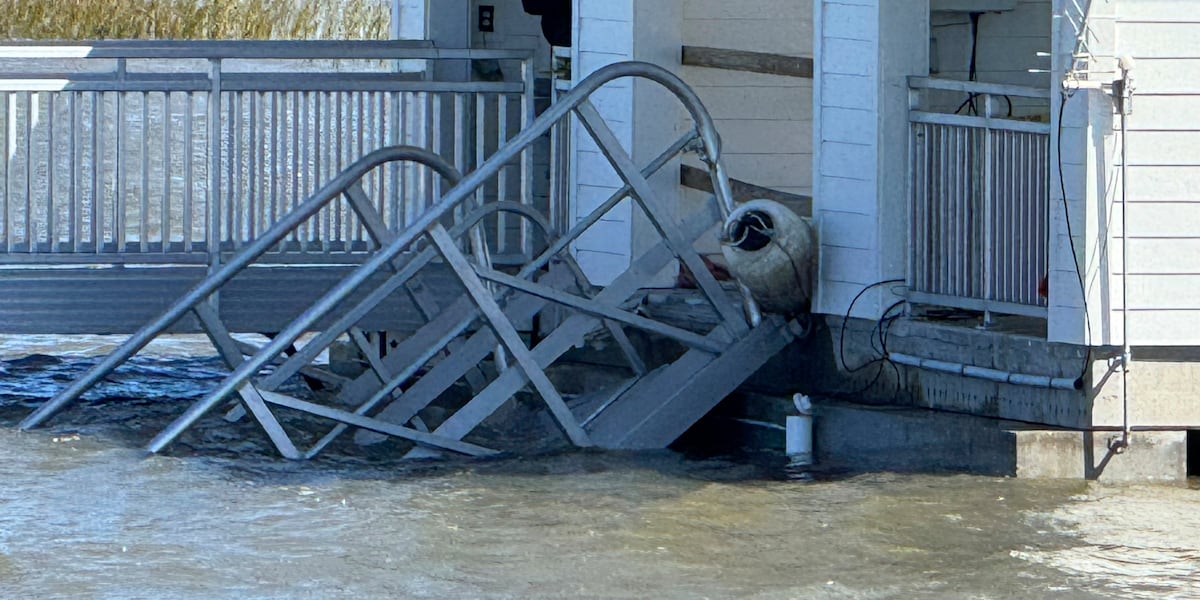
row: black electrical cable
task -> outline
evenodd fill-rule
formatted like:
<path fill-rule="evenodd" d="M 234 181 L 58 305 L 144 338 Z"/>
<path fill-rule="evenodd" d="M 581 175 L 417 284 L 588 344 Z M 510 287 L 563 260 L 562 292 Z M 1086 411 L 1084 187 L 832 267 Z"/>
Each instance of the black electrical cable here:
<path fill-rule="evenodd" d="M 1088 308 L 1086 287 L 1084 275 L 1080 265 L 1074 239 L 1070 215 L 1070 210 L 1065 185 L 1065 177 L 1063 173 L 1062 140 L 1064 127 L 1063 123 L 1066 103 L 1074 95 L 1063 91 L 1060 97 L 1060 104 L 1058 112 L 1057 137 L 1056 143 L 1057 149 L 1057 164 L 1062 203 L 1070 251 L 1080 288 L 1086 327 L 1084 344 L 1086 349 L 1083 367 L 1080 372 L 1079 378 L 1086 376 L 1092 357 L 1091 353 L 1090 338 L 1092 327 L 1090 320 L 1090 312 Z"/>
<path fill-rule="evenodd" d="M 843 317 L 841 328 L 839 335 L 839 358 L 843 369 L 848 373 L 854 373 L 868 367 L 878 361 L 873 360 L 853 368 L 851 368 L 847 365 L 844 352 L 845 344 L 845 333 L 847 324 L 854 305 L 866 292 L 873 288 L 883 285 L 894 283 L 901 283 L 905 280 L 897 278 L 895 279 L 882 280 L 868 285 L 858 292 L 849 305 Z"/>
<path fill-rule="evenodd" d="M 968 81 L 977 81 L 978 77 L 977 61 L 978 53 L 979 23 L 983 13 L 973 12 L 970 16 L 970 26 L 972 42 L 968 68 Z M 974 93 L 969 93 L 967 98 L 956 108 L 953 114 L 960 114 L 964 108 L 970 107 L 968 114 L 978 116 L 978 108 L 975 101 L 980 94 Z M 1013 103 L 1010 95 L 1003 96 L 1007 104 L 1007 117 L 1011 118 L 1014 114 Z M 989 117 L 992 115 L 984 115 Z"/>

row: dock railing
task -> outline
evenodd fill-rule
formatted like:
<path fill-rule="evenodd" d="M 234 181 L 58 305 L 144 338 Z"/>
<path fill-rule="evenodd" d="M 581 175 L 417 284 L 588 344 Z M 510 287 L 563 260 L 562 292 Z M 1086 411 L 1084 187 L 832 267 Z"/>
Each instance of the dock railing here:
<path fill-rule="evenodd" d="M 529 123 L 533 116 L 533 71 L 529 52 L 439 49 L 423 41 L 350 42 L 216 41 L 190 42 L 130 41 L 47 45 L 0 43 L 0 135 L 7 153 L 0 165 L 0 264 L 153 263 L 204 264 L 241 249 L 357 159 L 380 147 L 407 144 L 430 148 L 462 172 L 472 170 Z M 271 251 L 270 259 L 282 263 L 353 263 L 362 261 L 374 243 L 355 212 L 339 199 L 317 214 Z M 443 181 L 409 163 L 394 163 L 362 181 L 389 225 L 396 230 L 411 222 L 442 195 Z M 480 191 L 477 200 L 533 203 L 531 150 L 503 167 L 495 185 Z M 494 215 L 487 235 L 496 259 L 531 253 L 523 226 Z M 488 81 L 470 81 L 474 60 L 489 64 Z M 437 77 L 444 65 L 458 66 L 456 81 Z"/>
<path fill-rule="evenodd" d="M 1014 103 L 1035 115 L 1048 113 L 1049 89 L 916 77 L 910 78 L 910 184 L 908 273 L 909 301 L 979 311 L 1045 317 L 1046 299 L 1039 288 L 1048 268 L 1049 145 L 1050 125 L 1044 117 L 1012 117 Z"/>

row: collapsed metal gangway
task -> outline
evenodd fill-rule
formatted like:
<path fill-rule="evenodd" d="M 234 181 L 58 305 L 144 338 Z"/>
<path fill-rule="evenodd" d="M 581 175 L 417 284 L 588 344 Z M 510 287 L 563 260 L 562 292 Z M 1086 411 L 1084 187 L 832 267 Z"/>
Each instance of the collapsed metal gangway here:
<path fill-rule="evenodd" d="M 69 407 L 182 317 L 193 314 L 232 371 L 220 384 L 154 437 L 148 450 L 160 452 L 211 411 L 236 394 L 239 404 L 226 417 L 239 418 L 247 412 L 258 422 L 281 455 L 294 459 L 311 458 L 352 427 L 414 442 L 410 456 L 433 450 L 480 456 L 498 451 L 464 439 L 518 392 L 530 387 L 543 401 L 559 428 L 576 447 L 647 448 L 667 446 L 793 338 L 784 317 L 761 315 L 748 291 L 718 283 L 695 248 L 697 240 L 734 210 L 713 122 L 695 94 L 669 71 L 646 63 L 619 63 L 601 69 L 583 81 L 460 182 L 455 170 L 434 153 L 407 146 L 376 150 L 351 166 L 224 264 L 73 383 L 21 422 L 22 429 L 35 428 Z M 260 348 L 249 348 L 233 339 L 214 301 L 222 288 L 328 203 L 341 196 L 359 217 L 379 249 Z M 476 206 L 477 191 L 528 146 L 573 112 L 625 184 L 565 233 L 556 232 L 542 213 L 519 203 L 494 202 Z M 588 97 L 607 82 L 623 77 L 639 77 L 658 83 L 680 99 L 695 125 L 643 168 L 634 163 Z M 602 290 L 589 284 L 572 257 L 571 243 L 626 198 L 632 198 L 662 238 Z M 372 168 L 401 159 L 427 165 L 454 186 L 408 227 L 390 231 L 359 182 Z M 717 316 L 715 326 L 697 331 L 649 318 L 636 310 L 639 291 L 676 258 L 693 275 L 699 293 Z M 565 353 L 596 335 L 611 337 L 625 362 L 627 377 L 617 384 L 576 398 L 564 398 L 546 373 Z M 322 351 L 346 335 L 362 350 L 369 367 L 355 378 L 342 381 L 332 399 L 320 402 L 280 392 L 283 383 L 312 365 Z M 717 194 L 679 223 L 646 180 L 683 152 L 696 152 L 707 165 Z M 516 270 L 502 271 L 489 264 L 479 222 L 496 211 L 514 214 L 544 234 L 544 250 Z M 426 323 L 384 352 L 375 352 L 357 324 L 386 298 L 399 291 L 411 295 Z M 626 334 L 632 328 L 676 343 L 683 349 L 673 360 L 651 365 Z M 460 381 L 471 391 L 471 398 L 430 429 L 418 414 Z M 287 430 L 275 412 L 283 407 L 334 422 L 322 435 Z M 441 303 L 424 289 L 422 280 L 438 270 L 449 272 L 461 295 Z M 518 328 L 553 305 L 561 316 L 550 330 L 527 344 Z"/>

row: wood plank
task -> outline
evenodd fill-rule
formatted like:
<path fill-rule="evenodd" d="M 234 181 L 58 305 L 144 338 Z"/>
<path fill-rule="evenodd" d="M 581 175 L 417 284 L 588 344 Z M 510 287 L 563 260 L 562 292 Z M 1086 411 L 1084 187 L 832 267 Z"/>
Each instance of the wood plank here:
<path fill-rule="evenodd" d="M 812 217 L 812 196 L 793 194 L 759 186 L 735 179 L 730 180 L 735 202 L 743 202 L 753 199 L 762 198 L 776 201 L 787 205 L 795 210 L 802 216 Z M 713 193 L 712 183 L 708 171 L 687 165 L 681 165 L 680 182 L 684 187 L 704 192 Z"/>
<path fill-rule="evenodd" d="M 686 66 L 695 66 L 727 70 L 759 73 L 809 79 L 813 77 L 813 58 L 790 56 L 770 53 L 714 48 L 699 46 L 682 46 L 682 64 Z"/>

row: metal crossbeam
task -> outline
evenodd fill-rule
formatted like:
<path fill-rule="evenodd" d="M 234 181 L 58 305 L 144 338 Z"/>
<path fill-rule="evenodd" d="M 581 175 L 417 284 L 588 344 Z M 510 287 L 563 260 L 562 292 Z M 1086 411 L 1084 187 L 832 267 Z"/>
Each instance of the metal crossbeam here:
<path fill-rule="evenodd" d="M 495 300 L 443 227 L 439 224 L 430 228 L 428 232 L 439 252 L 454 271 L 495 334 L 517 363 L 526 378 L 534 385 L 560 426 L 576 446 L 583 447 L 591 445 L 587 435 L 580 426 L 559 394 L 542 369 L 533 358 L 518 333 L 497 304 Z"/>
<path fill-rule="evenodd" d="M 495 455 L 496 451 L 480 446 L 451 439 L 410 428 L 380 421 L 345 411 L 306 401 L 285 395 L 272 392 L 264 392 L 263 397 L 270 403 L 334 420 L 346 424 L 371 430 L 412 441 L 422 445 L 448 450 L 472 456 L 480 456 Z M 311 454 L 304 457 L 311 458 Z"/>
<path fill-rule="evenodd" d="M 492 270 L 475 267 L 478 276 L 526 293 L 544 298 L 558 304 L 572 308 L 593 316 L 605 318 L 630 325 L 669 338 L 674 339 L 690 347 L 718 354 L 724 349 L 724 345 L 713 342 L 698 334 L 630 313 L 594 300 L 579 297 L 517 278 Z"/>
<path fill-rule="evenodd" d="M 243 402 L 263 428 L 281 455 L 290 459 L 298 459 L 302 456 L 281 425 L 267 406 L 260 392 L 251 383 L 240 387 L 237 391 Z M 236 368 L 243 362 L 244 358 L 236 343 L 220 319 L 215 309 L 209 303 L 201 303 L 193 307 L 193 311 L 201 322 L 210 340 L 220 355 L 230 368 Z"/>
<path fill-rule="evenodd" d="M 520 370 L 510 370 L 496 378 L 488 387 L 474 397 L 463 407 L 433 431 L 438 434 L 455 439 L 462 439 L 477 427 L 526 384 Z M 673 256 L 665 243 L 660 241 L 639 258 L 625 271 L 599 293 L 593 300 L 619 305 L 636 293 L 642 285 L 660 271 Z M 574 314 L 569 317 L 532 349 L 531 356 L 542 369 L 549 366 L 571 348 L 583 342 L 586 336 L 601 325 L 597 319 L 585 314 Z M 691 239 L 699 236 L 714 220 L 716 207 L 709 207 L 713 212 L 699 211 L 680 223 L 681 234 Z M 423 456 L 418 452 L 410 452 L 408 456 Z"/>
<path fill-rule="evenodd" d="M 741 311 L 735 308 L 693 247 L 693 240 L 685 239 L 672 225 L 672 218 L 612 131 L 589 100 L 583 99 L 575 109 L 581 121 L 593 137 L 602 153 L 606 156 L 621 178 L 633 191 L 633 196 L 646 213 L 659 233 L 693 275 L 698 285 L 729 327 L 737 334 L 744 333 L 748 328 Z"/>

